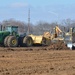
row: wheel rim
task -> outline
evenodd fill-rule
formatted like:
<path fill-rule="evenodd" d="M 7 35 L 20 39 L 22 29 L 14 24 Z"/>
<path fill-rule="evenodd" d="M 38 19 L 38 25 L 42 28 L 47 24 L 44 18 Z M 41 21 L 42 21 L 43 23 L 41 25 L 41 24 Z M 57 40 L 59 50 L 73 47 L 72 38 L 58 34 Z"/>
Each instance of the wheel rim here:
<path fill-rule="evenodd" d="M 17 40 L 15 38 L 13 41 L 12 39 L 12 43 L 14 46 L 17 42 Z"/>

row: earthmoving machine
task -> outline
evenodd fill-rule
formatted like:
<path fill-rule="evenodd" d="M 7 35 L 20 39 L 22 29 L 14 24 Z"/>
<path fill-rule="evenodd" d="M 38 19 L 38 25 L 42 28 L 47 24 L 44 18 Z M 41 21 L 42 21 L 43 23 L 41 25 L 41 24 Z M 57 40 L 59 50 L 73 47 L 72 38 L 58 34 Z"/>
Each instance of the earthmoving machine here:
<path fill-rule="evenodd" d="M 64 32 L 64 42 L 67 46 L 68 47 L 71 49 L 72 47 L 72 28 L 69 28 L 71 29 L 67 32 Z"/>
<path fill-rule="evenodd" d="M 63 33 L 61 29 L 57 26 L 54 28 L 54 32 L 55 33 L 51 34 L 51 41 L 54 42 L 60 41 L 64 41 Z"/>
<path fill-rule="evenodd" d="M 34 35 L 32 34 L 24 37 L 23 42 L 26 46 L 30 46 L 39 44 L 42 45 L 46 46 L 45 45 L 47 46 L 50 45 L 51 41 L 53 40 L 61 40 L 61 38 L 58 38 L 57 37 L 58 37 L 58 35 L 62 32 L 58 26 L 56 26 L 54 30 L 55 30 L 55 33 L 54 34 L 50 34 L 50 32 L 44 32 L 44 34 L 42 35 L 38 35 L 40 36 Z M 57 39 L 54 39 L 56 38 Z"/>
<path fill-rule="evenodd" d="M 44 34 L 39 36 L 33 35 L 32 34 L 24 37 L 23 42 L 23 44 L 24 42 L 26 46 L 31 46 L 35 44 L 37 44 L 35 45 L 39 44 L 46 46 L 45 45 L 47 46 L 51 44 L 52 42 L 56 42 L 60 41 L 64 43 L 62 44 L 64 44 L 68 47 L 72 49 L 75 49 L 75 27 L 69 29 L 71 30 L 69 32 L 65 32 L 63 33 L 61 29 L 57 26 L 54 28 L 55 33 L 54 31 L 54 34 L 50 34 L 50 32 L 44 32 Z"/>
<path fill-rule="evenodd" d="M 75 50 L 75 27 L 71 28 L 70 28 L 69 32 L 66 32 L 64 38 L 64 42 L 66 43 L 67 47 L 68 47 L 73 50 L 74 48 Z"/>
<path fill-rule="evenodd" d="M 3 27 L 1 25 L 0 38 L 0 44 L 5 46 L 12 47 L 16 47 L 18 44 L 18 36 L 19 38 L 18 31 L 18 26 L 11 26 L 10 25 Z"/>
<path fill-rule="evenodd" d="M 44 34 L 43 35 L 39 35 L 39 36 L 31 34 L 32 35 L 25 36 L 23 40 L 23 44 L 25 44 L 25 46 L 39 45 L 37 44 L 42 45 L 50 45 L 50 43 L 51 37 L 49 32 L 44 32 Z"/>

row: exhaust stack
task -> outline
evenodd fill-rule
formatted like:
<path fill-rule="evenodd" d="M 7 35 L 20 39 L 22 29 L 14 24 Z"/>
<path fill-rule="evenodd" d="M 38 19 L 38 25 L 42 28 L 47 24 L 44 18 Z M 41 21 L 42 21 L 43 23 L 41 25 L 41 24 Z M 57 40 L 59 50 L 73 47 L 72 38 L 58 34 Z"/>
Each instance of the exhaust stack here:
<path fill-rule="evenodd" d="M 2 24 L 1 26 L 1 32 L 2 30 Z"/>

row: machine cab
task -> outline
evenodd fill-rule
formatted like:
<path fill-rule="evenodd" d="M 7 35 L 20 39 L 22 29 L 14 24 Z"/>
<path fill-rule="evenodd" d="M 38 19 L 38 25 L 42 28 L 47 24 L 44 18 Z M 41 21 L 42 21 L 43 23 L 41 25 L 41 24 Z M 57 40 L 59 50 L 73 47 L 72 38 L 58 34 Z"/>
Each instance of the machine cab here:
<path fill-rule="evenodd" d="M 15 35 L 18 34 L 18 26 L 6 26 L 5 29 L 5 31 L 9 31 L 11 35 Z"/>

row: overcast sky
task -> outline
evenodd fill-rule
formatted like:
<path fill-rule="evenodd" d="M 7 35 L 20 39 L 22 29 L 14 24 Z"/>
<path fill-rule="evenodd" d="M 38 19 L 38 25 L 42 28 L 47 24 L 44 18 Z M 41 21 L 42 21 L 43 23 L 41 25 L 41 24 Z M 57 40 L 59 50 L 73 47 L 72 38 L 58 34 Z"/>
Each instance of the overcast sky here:
<path fill-rule="evenodd" d="M 74 20 L 75 18 L 75 0 L 0 0 L 0 21 L 7 20 L 11 18 L 18 20 L 20 20 L 26 22 L 28 21 L 28 9 L 29 7 L 31 11 L 30 15 L 31 13 L 31 19 L 30 19 L 32 23 L 37 23 L 35 22 L 41 21 L 50 22 L 48 23 L 53 22 L 58 21 L 58 22 L 64 19 L 68 19 L 69 18 Z"/>

